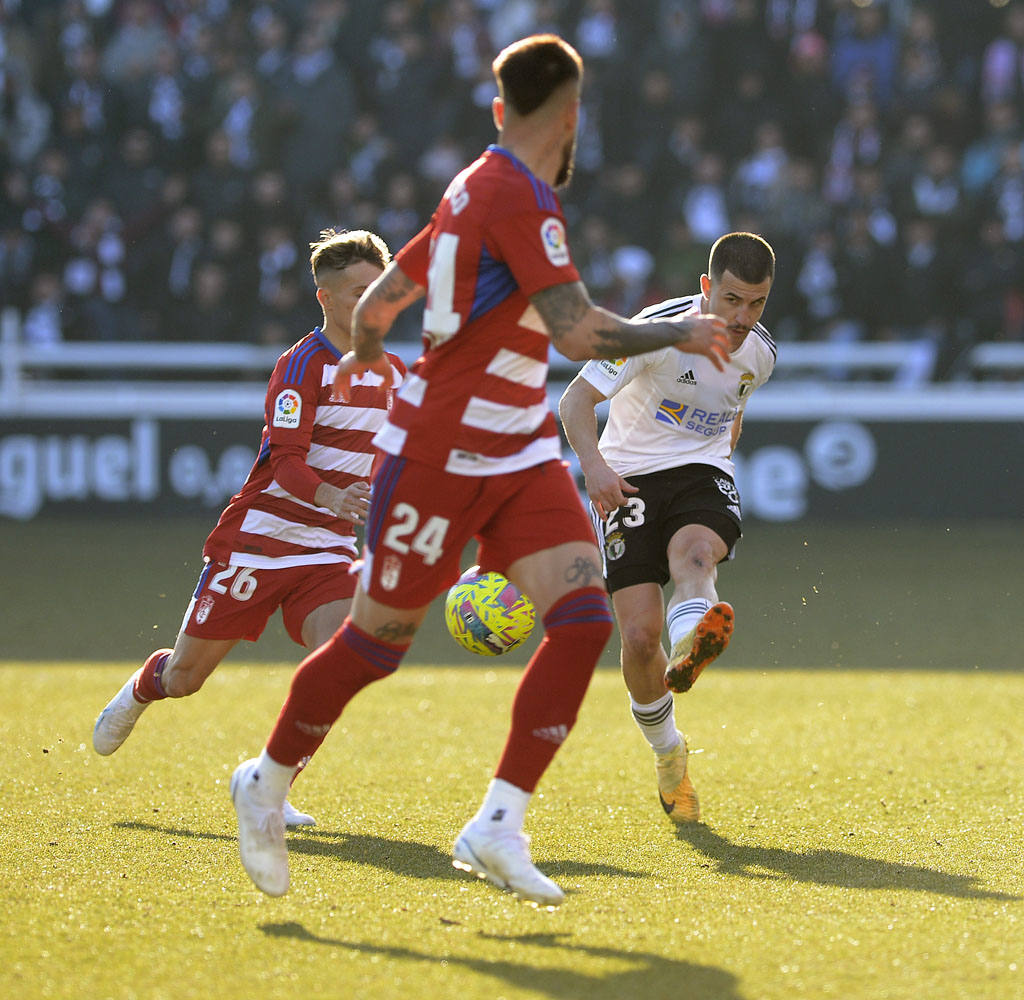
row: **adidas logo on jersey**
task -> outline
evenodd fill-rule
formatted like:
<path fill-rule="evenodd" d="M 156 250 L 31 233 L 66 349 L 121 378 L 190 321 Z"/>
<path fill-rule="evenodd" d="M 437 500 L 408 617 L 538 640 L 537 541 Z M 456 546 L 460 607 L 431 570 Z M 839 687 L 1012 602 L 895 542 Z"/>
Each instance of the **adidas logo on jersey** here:
<path fill-rule="evenodd" d="M 689 369 L 683 374 L 677 377 L 677 383 L 692 385 L 696 385 L 697 381 L 694 373 L 692 369 Z"/>

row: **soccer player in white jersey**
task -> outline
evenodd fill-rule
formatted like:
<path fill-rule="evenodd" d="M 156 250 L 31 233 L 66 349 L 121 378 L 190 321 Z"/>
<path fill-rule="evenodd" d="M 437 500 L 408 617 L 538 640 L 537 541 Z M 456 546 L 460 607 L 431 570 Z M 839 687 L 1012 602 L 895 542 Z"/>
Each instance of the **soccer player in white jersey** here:
<path fill-rule="evenodd" d="M 368 373 L 353 388 L 349 403 L 331 397 L 337 362 L 351 347 L 351 317 L 359 297 L 390 263 L 390 252 L 380 236 L 361 230 L 340 232 L 328 229 L 311 246 L 310 263 L 324 322 L 281 356 L 268 383 L 264 429 L 257 459 L 243 487 L 230 501 L 203 547 L 205 563 L 173 649 L 156 649 L 97 717 L 92 740 L 97 753 L 110 755 L 120 747 L 147 706 L 166 697 L 179 698 L 195 693 L 239 640 L 257 640 L 271 615 L 280 607 L 289 636 L 310 650 L 328 640 L 349 612 L 356 579 L 350 570 L 358 548 L 353 527 L 363 523 L 368 506 L 370 473 L 376 453 L 371 440 L 385 420 L 394 392 L 381 393 L 382 376 Z M 387 355 L 393 387 L 400 386 L 406 371 L 401 359 Z M 284 816 L 289 825 L 310 825 L 314 820 L 285 803 Z"/>
<path fill-rule="evenodd" d="M 753 391 L 770 378 L 777 352 L 770 334 L 759 322 L 774 279 L 775 253 L 762 237 L 749 233 L 730 233 L 715 241 L 699 294 L 670 300 L 645 309 L 639 317 L 665 318 L 712 312 L 726 319 L 730 341 L 730 359 L 722 371 L 702 357 L 671 349 L 614 361 L 592 361 L 585 365 L 563 395 L 558 407 L 567 438 L 580 460 L 595 526 L 602 544 L 603 566 L 621 636 L 621 665 L 636 722 L 655 753 L 659 796 L 663 809 L 675 823 L 696 822 L 701 817 L 698 798 L 687 772 L 687 740 L 676 728 L 673 693 L 688 691 L 703 669 L 727 647 L 734 625 L 733 609 L 716 595 L 717 563 L 731 556 L 741 533 L 741 510 L 731 457 L 739 437 L 744 409 Z M 610 398 L 606 427 L 598 439 L 595 406 Z M 661 638 L 666 619 L 672 652 L 667 658 Z M 666 612 L 662 587 L 672 583 Z"/>

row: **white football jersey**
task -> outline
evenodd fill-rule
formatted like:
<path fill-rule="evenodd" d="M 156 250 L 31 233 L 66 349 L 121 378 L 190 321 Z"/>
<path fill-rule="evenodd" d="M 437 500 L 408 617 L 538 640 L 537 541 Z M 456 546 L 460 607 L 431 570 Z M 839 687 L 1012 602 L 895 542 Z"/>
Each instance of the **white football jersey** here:
<path fill-rule="evenodd" d="M 607 422 L 599 440 L 600 452 L 612 469 L 621 476 L 640 475 L 696 463 L 711 465 L 732 476 L 735 468 L 729 456 L 732 427 L 754 390 L 768 380 L 774 367 L 777 349 L 768 331 L 759 323 L 754 326 L 738 350 L 732 353 L 723 373 L 716 370 L 710 359 L 670 347 L 625 359 L 589 361 L 581 370 L 582 377 L 610 400 Z M 677 318 L 700 311 L 701 294 L 668 300 L 644 309 L 638 316 L 642 318 Z"/>

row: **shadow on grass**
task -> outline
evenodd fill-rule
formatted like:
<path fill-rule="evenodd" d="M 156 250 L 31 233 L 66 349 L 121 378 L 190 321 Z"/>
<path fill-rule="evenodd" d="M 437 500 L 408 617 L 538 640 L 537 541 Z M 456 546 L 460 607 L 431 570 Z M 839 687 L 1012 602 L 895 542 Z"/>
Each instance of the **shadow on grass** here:
<path fill-rule="evenodd" d="M 465 875 L 452 868 L 450 853 L 417 841 L 392 839 L 378 836 L 330 831 L 314 828 L 305 828 L 300 831 L 290 831 L 287 839 L 289 852 L 293 854 L 337 859 L 377 868 L 397 875 L 426 879 L 465 879 Z M 542 863 L 542 867 L 563 877 L 604 875 L 625 878 L 650 878 L 650 873 L 599 863 L 549 860 Z M 161 834 L 166 836 L 236 843 L 236 836 L 135 821 L 122 821 L 113 824 L 115 828 Z"/>
<path fill-rule="evenodd" d="M 675 995 L 691 1000 L 741 1000 L 735 976 L 724 970 L 677 960 L 649 952 L 621 950 L 573 943 L 566 934 L 493 935 L 477 931 L 480 941 L 512 944 L 518 949 L 534 947 L 556 951 L 564 955 L 565 965 L 561 967 L 539 966 L 527 957 L 515 961 L 446 953 L 436 954 L 400 946 L 375 944 L 315 935 L 298 922 L 265 923 L 259 928 L 267 935 L 401 961 L 420 962 L 458 968 L 497 979 L 509 985 L 552 998 L 587 998 L 591 1000 L 621 1000 L 633 997 Z M 611 962 L 627 968 L 609 972 L 589 972 L 580 967 L 589 959 L 597 962 Z"/>
<path fill-rule="evenodd" d="M 1019 901 L 1024 897 L 982 889 L 977 877 L 952 874 L 920 866 L 869 858 L 844 851 L 820 849 L 801 852 L 780 848 L 736 844 L 702 824 L 677 827 L 676 836 L 715 863 L 719 872 L 754 879 L 786 878 L 798 882 L 846 888 L 906 890 L 969 899 Z"/>

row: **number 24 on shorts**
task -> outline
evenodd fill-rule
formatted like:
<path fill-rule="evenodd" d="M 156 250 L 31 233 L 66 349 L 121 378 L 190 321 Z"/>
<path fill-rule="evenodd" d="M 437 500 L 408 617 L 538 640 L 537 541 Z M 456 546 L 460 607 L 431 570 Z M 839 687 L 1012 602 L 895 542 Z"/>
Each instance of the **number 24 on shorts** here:
<path fill-rule="evenodd" d="M 403 502 L 397 504 L 392 512 L 395 522 L 385 532 L 383 546 L 404 555 L 412 551 L 422 556 L 424 565 L 433 566 L 444 553 L 443 543 L 450 524 L 449 520 L 436 515 L 428 518 L 420 528 L 421 515 L 412 505 Z"/>

